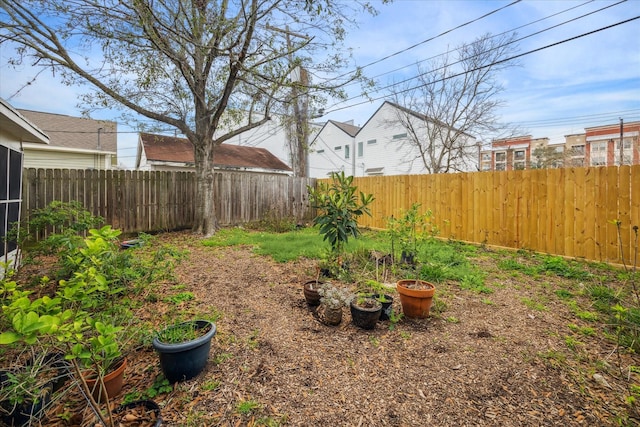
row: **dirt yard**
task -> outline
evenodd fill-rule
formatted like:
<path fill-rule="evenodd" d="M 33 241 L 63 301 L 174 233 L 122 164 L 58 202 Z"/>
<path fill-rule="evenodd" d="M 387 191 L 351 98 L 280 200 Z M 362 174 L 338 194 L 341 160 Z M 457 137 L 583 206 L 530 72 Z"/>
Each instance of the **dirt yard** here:
<path fill-rule="evenodd" d="M 640 356 L 617 352 L 612 342 L 605 339 L 597 323 L 587 324 L 598 329 L 593 336 L 575 335 L 568 325 L 585 326 L 553 292 L 564 279 L 553 276 L 535 279 L 520 274 L 517 278 L 496 268 L 496 258 L 484 254 L 476 260 L 489 275 L 487 283 L 494 293 L 480 294 L 460 289 L 455 283 L 438 285 L 436 295 L 447 308 L 425 320 L 402 319 L 391 331 L 389 322 L 380 322 L 374 331 L 366 331 L 352 326 L 348 308 L 339 327 L 324 326 L 305 303 L 301 285 L 315 276 L 315 262 L 307 260 L 283 264 L 253 254 L 249 248 L 205 248 L 186 232 L 163 235 L 159 240 L 189 250 L 189 257 L 177 268 L 177 282 L 163 283 L 140 297 L 147 300 L 136 312 L 137 319 L 159 328 L 166 315 L 174 312 L 203 313 L 222 312 L 206 370 L 194 380 L 177 384 L 172 392 L 156 396 L 166 426 L 233 426 L 256 425 L 331 426 L 581 426 L 640 425 L 636 407 L 625 404 L 629 384 L 638 382 L 628 367 L 640 365 Z M 124 388 L 118 401 L 127 393 L 147 390 L 160 372 L 157 356 L 149 344 L 129 354 Z M 185 291 L 193 292 L 195 299 L 175 304 L 165 298 Z M 69 425 L 52 413 L 48 425 Z M 395 311 L 402 309 L 397 295 L 393 290 Z M 594 373 L 600 373 L 608 384 L 595 382 Z"/>

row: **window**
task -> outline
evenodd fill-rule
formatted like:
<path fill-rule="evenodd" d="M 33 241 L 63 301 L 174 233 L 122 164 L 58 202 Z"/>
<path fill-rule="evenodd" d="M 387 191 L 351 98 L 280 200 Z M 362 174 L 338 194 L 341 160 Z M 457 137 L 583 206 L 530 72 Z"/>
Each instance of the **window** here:
<path fill-rule="evenodd" d="M 338 151 L 342 150 L 342 146 L 335 146 L 334 149 L 334 151 Z"/>
<path fill-rule="evenodd" d="M 585 146 L 583 145 L 575 145 L 571 147 L 571 152 L 572 156 L 584 156 L 585 154 Z"/>
<path fill-rule="evenodd" d="M 489 153 L 482 153 L 482 161 L 485 162 L 490 162 L 491 158 L 491 154 Z"/>
<path fill-rule="evenodd" d="M 514 169 L 517 170 L 524 170 L 525 168 L 525 162 L 523 161 L 518 161 L 514 162 Z"/>
<path fill-rule="evenodd" d="M 407 137 L 407 133 L 401 133 L 403 134 L 399 134 L 393 135 L 392 139 L 394 140 L 403 139 Z"/>
<path fill-rule="evenodd" d="M 491 164 L 489 163 L 483 163 L 482 166 L 482 170 L 485 171 L 491 170 Z"/>
<path fill-rule="evenodd" d="M 360 142 L 358 142 L 357 151 L 357 155 L 358 157 L 362 157 L 363 155 L 363 145 L 364 145 L 362 141 Z"/>
<path fill-rule="evenodd" d="M 367 141 L 367 145 L 372 145 L 377 143 L 377 140 L 376 139 L 372 139 Z"/>
<path fill-rule="evenodd" d="M 496 152 L 495 155 L 495 170 L 506 170 L 506 152 Z"/>
<path fill-rule="evenodd" d="M 606 159 L 607 151 L 607 142 L 598 142 L 596 143 L 591 143 L 591 151 L 590 162 L 591 166 L 603 166 L 607 164 L 607 157 Z"/>
<path fill-rule="evenodd" d="M 0 257 L 4 257 L 6 253 L 11 252 L 17 248 L 16 241 L 5 241 L 5 237 L 12 224 L 18 221 L 20 214 L 21 192 L 22 170 L 22 153 L 11 149 L 5 146 L 0 146 L 0 176 L 2 177 L 0 189 Z"/>
<path fill-rule="evenodd" d="M 623 139 L 623 164 L 629 165 L 632 164 L 633 155 L 632 144 L 631 139 Z M 618 140 L 615 144 L 615 148 L 614 157 L 616 165 L 620 165 L 620 141 Z"/>
<path fill-rule="evenodd" d="M 514 153 L 514 160 L 524 160 L 525 158 L 525 150 L 516 150 Z"/>
<path fill-rule="evenodd" d="M 344 153 L 345 159 L 349 159 L 350 157 L 350 149 L 349 145 L 345 145 L 344 148 Z"/>
<path fill-rule="evenodd" d="M 319 154 L 324 153 L 324 149 L 320 149 L 315 152 Z"/>

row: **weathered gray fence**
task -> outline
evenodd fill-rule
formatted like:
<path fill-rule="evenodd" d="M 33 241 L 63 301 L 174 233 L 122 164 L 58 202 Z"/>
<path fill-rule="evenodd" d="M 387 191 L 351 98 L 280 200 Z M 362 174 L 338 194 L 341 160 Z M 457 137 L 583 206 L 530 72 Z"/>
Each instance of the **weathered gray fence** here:
<path fill-rule="evenodd" d="M 196 183 L 194 172 L 137 171 L 111 170 L 23 169 L 22 218 L 27 217 L 33 210 L 45 207 L 52 201 L 79 201 L 89 211 L 104 218 L 108 224 L 127 233 L 182 229 L 193 226 Z M 315 185 L 315 179 L 242 172 L 224 172 L 215 173 L 216 191 L 216 209 L 220 225 L 233 225 L 261 219 L 268 215 L 283 217 L 293 217 L 300 221 L 309 219 L 311 214 L 307 201 L 307 185 Z"/>

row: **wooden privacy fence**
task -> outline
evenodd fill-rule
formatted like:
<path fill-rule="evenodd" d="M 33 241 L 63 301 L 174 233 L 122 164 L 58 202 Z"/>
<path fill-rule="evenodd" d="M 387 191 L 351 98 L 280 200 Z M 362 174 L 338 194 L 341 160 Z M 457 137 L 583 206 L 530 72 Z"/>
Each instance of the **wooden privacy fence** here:
<path fill-rule="evenodd" d="M 513 248 L 524 248 L 546 253 L 622 264 L 617 227 L 611 222 L 619 219 L 623 253 L 627 265 L 632 265 L 636 246 L 635 234 L 632 227 L 640 225 L 640 165 L 632 166 L 548 169 L 454 174 L 388 176 L 355 178 L 354 183 L 360 191 L 373 194 L 376 199 L 372 205 L 372 217 L 362 216 L 359 225 L 385 229 L 387 218 L 409 208 L 413 202 L 421 203 L 423 211 L 431 208 L 442 237 Z"/>
<path fill-rule="evenodd" d="M 139 171 L 110 170 L 23 169 L 22 217 L 29 215 L 33 210 L 45 207 L 52 201 L 79 201 L 89 211 L 104 218 L 106 223 L 127 233 L 172 230 L 192 227 L 194 219 L 194 205 L 196 185 L 195 172 Z M 298 220 L 308 219 L 310 215 L 306 186 L 315 184 L 315 179 L 240 172 L 224 172 L 215 173 L 216 194 L 215 199 L 218 220 L 221 225 L 232 225 L 261 219 L 269 215 L 283 217 L 294 217 Z"/>

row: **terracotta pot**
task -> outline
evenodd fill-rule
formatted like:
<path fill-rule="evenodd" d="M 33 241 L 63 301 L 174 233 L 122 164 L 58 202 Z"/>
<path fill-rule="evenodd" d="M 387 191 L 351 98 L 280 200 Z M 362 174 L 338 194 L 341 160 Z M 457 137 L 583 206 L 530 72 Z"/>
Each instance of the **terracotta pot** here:
<path fill-rule="evenodd" d="M 315 280 L 307 281 L 304 285 L 304 296 L 306 301 L 309 306 L 318 306 L 320 303 L 320 295 L 318 294 L 318 290 L 323 283 Z"/>
<path fill-rule="evenodd" d="M 106 397 L 102 392 L 102 388 L 99 382 L 96 378 L 85 378 L 88 387 L 96 401 L 104 403 L 107 399 L 111 399 L 117 395 L 121 390 L 123 386 L 123 381 L 124 373 L 127 363 L 126 358 L 122 358 L 120 362 L 116 364 L 114 369 L 109 372 L 103 377 L 103 381 L 106 391 Z"/>
<path fill-rule="evenodd" d="M 404 315 L 410 318 L 425 318 L 429 316 L 430 309 L 432 304 L 432 300 L 435 292 L 435 286 L 428 282 L 415 279 L 405 279 L 397 282 L 397 290 L 399 294 Z"/>

